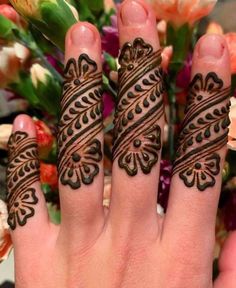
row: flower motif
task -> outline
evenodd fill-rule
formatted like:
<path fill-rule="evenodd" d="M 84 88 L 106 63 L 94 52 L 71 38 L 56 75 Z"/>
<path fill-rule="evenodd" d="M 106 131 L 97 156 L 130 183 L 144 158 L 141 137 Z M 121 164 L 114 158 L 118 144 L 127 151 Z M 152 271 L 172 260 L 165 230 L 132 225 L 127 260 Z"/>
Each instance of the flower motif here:
<path fill-rule="evenodd" d="M 167 21 L 171 22 L 177 27 L 179 27 L 186 23 L 192 26 L 196 21 L 205 16 L 209 14 L 215 5 L 218 0 L 148 0 L 152 5 L 156 13 L 158 19 L 163 19 Z"/>
<path fill-rule="evenodd" d="M 207 157 L 203 160 L 199 160 L 194 163 L 190 166 L 180 172 L 180 177 L 184 182 L 187 187 L 192 187 L 195 183 L 200 191 L 204 191 L 207 187 L 213 187 L 215 184 L 215 180 L 214 176 L 218 175 L 218 174 L 220 170 L 220 156 L 215 153 L 208 157 Z"/>
<path fill-rule="evenodd" d="M 132 147 L 128 147 L 120 156 L 118 161 L 120 167 L 125 169 L 125 170 L 129 171 L 129 175 L 133 176 L 138 173 L 138 165 L 144 174 L 149 174 L 153 166 L 157 163 L 158 159 L 158 152 L 161 148 L 161 131 L 160 126 L 156 125 L 148 130 L 141 137 L 137 137 L 131 142 Z"/>
<path fill-rule="evenodd" d="M 28 188 L 24 193 L 18 195 L 17 199 L 15 199 L 14 203 L 11 207 L 9 211 L 8 223 L 10 227 L 14 230 L 16 227 L 18 222 L 20 224 L 19 225 L 23 226 L 27 223 L 27 219 L 33 216 L 35 212 L 34 211 L 34 205 L 38 203 L 38 199 L 35 194 L 36 194 L 36 190 L 32 188 Z"/>
<path fill-rule="evenodd" d="M 99 172 L 99 167 L 97 163 L 102 160 L 101 143 L 96 139 L 92 140 L 85 146 L 83 151 L 74 151 L 71 156 L 73 161 L 69 162 L 66 167 L 62 167 L 60 179 L 63 185 L 69 185 L 75 189 L 80 188 L 82 183 L 87 185 L 92 183 L 94 178 Z"/>
<path fill-rule="evenodd" d="M 8 216 L 6 203 L 1 200 L 0 201 L 0 262 L 6 260 L 12 248 L 12 243 L 9 231 L 9 227 L 7 223 L 7 218 Z"/>

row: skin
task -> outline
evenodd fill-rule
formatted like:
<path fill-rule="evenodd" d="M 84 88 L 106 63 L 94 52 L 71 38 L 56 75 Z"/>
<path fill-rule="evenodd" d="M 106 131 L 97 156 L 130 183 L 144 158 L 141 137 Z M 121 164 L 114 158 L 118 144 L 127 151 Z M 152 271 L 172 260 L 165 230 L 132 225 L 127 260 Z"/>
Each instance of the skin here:
<path fill-rule="evenodd" d="M 116 158 L 113 165 L 112 184 L 112 196 L 110 210 L 102 207 L 103 189 L 103 172 L 102 161 L 99 165 L 99 172 L 91 185 L 83 185 L 78 189 L 73 189 L 68 185 L 60 184 L 60 193 L 62 220 L 60 227 L 52 225 L 49 221 L 45 202 L 38 180 L 32 184 L 39 202 L 34 207 L 34 216 L 29 218 L 24 226 L 18 226 L 11 232 L 14 244 L 16 281 L 16 288 L 38 288 L 44 287 L 53 288 L 93 288 L 97 287 L 110 288 L 145 288 L 190 288 L 232 288 L 236 286 L 236 234 L 232 233 L 226 243 L 220 258 L 220 277 L 212 284 L 212 267 L 214 243 L 214 231 L 216 214 L 221 185 L 221 172 L 215 178 L 216 184 L 202 192 L 195 187 L 187 187 L 176 173 L 172 179 L 168 210 L 164 218 L 156 214 L 156 205 L 159 170 L 159 161 L 147 176 L 140 172 L 137 177 L 131 177 L 119 166 Z M 156 29 L 155 15 L 142 0 L 126 0 L 121 5 L 118 17 L 121 48 L 127 41 L 132 42 L 135 38 L 140 37 L 153 46 L 154 52 L 160 48 Z M 198 73 L 205 75 L 210 72 L 215 72 L 223 80 L 225 87 L 230 86 L 230 74 L 229 55 L 225 41 L 221 36 L 211 35 L 200 39 L 195 48 L 193 63 L 192 78 Z M 77 59 L 84 52 L 97 63 L 97 69 L 101 71 L 101 45 L 98 31 L 90 24 L 80 22 L 71 28 L 67 33 L 65 63 L 71 58 Z M 27 115 L 20 115 L 14 122 L 14 132 L 25 131 L 32 140 L 36 134 L 33 122 Z M 221 171 L 226 150 L 225 146 L 216 151 L 221 157 L 220 167 Z M 164 120 L 161 116 L 157 123 L 163 130 Z M 103 136 L 101 130 L 97 136 L 102 144 Z"/>

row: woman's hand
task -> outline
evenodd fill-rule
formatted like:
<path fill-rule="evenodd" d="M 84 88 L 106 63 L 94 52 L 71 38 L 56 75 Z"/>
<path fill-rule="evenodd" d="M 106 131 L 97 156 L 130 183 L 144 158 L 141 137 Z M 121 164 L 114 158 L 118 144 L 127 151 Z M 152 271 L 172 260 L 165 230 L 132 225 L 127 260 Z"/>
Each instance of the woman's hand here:
<path fill-rule="evenodd" d="M 9 162 L 7 178 L 8 185 L 9 223 L 12 229 L 15 256 L 16 288 L 133 288 L 231 288 L 236 287 L 236 235 L 232 234 L 223 251 L 220 263 L 221 273 L 214 286 L 212 280 L 212 269 L 215 220 L 221 185 L 221 174 L 226 150 L 230 85 L 230 68 L 228 51 L 224 39 L 216 35 L 204 36 L 196 45 L 193 60 L 192 76 L 186 113 L 179 138 L 173 172 L 168 210 L 164 217 L 157 215 L 156 204 L 164 121 L 163 93 L 164 89 L 161 67 L 161 52 L 157 33 L 155 16 L 143 0 L 126 0 L 121 5 L 118 16 L 120 39 L 119 97 L 115 115 L 111 204 L 109 210 L 103 207 L 103 137 L 101 85 L 102 81 L 101 43 L 98 31 L 91 24 L 80 22 L 71 28 L 66 39 L 65 79 L 61 105 L 61 117 L 58 136 L 58 165 L 62 221 L 60 227 L 50 224 L 43 193 L 40 188 L 38 159 L 34 123 L 28 116 L 23 115 L 16 117 L 13 133 L 9 142 Z"/>

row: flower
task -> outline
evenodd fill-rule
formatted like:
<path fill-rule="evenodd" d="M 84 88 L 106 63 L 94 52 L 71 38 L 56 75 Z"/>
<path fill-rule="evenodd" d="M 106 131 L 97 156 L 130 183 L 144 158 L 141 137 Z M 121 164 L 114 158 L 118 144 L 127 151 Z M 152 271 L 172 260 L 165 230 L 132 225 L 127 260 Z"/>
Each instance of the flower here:
<path fill-rule="evenodd" d="M 30 53 L 28 49 L 24 46 L 18 43 L 15 43 L 11 46 L 6 46 L 0 47 L 0 60 L 1 58 L 0 65 L 0 87 L 5 87 L 9 84 L 14 82 L 18 80 L 18 75 L 20 70 L 23 66 L 23 65 L 29 56 Z"/>
<path fill-rule="evenodd" d="M 47 164 L 43 162 L 40 162 L 40 180 L 42 185 L 46 184 L 50 186 L 52 190 L 54 190 L 58 188 L 58 176 L 57 169 L 56 165 L 51 164 Z"/>
<path fill-rule="evenodd" d="M 222 26 L 218 23 L 214 21 L 213 21 L 211 22 L 210 22 L 207 28 L 206 33 L 207 34 L 218 34 L 223 35 L 224 33 Z"/>
<path fill-rule="evenodd" d="M 43 121 L 35 119 L 34 121 L 36 129 L 37 140 L 39 152 L 39 158 L 42 159 L 46 159 L 48 156 L 52 148 L 54 142 L 54 138 L 49 127 L 43 122 Z"/>
<path fill-rule="evenodd" d="M 10 0 L 11 3 L 18 12 L 33 24 L 48 38 L 61 49 L 64 49 L 65 36 L 69 28 L 78 21 L 79 18 L 77 10 L 70 4 L 64 0 L 21 0 Z M 55 31 L 60 31 L 60 33 L 55 33 Z"/>
<path fill-rule="evenodd" d="M 116 7 L 115 4 L 113 0 L 104 0 L 104 7 L 106 12 L 110 12 L 111 9 L 114 9 L 115 11 Z"/>
<path fill-rule="evenodd" d="M 161 55 L 162 57 L 162 61 L 161 65 L 164 71 L 167 72 L 171 59 L 173 55 L 173 46 L 166 46 L 163 50 Z"/>
<path fill-rule="evenodd" d="M 7 4 L 3 4 L 1 5 L 0 6 L 0 15 L 1 15 L 7 18 L 13 22 L 17 25 L 21 26 L 20 22 L 21 20 L 19 15 L 13 7 Z"/>
<path fill-rule="evenodd" d="M 5 203 L 1 199 L 0 201 L 0 262 L 8 258 L 8 254 L 9 255 L 12 248 L 12 243 L 10 235 L 8 228 L 7 219 L 8 218 L 7 207 Z"/>
<path fill-rule="evenodd" d="M 231 104 L 229 116 L 231 122 L 229 128 L 228 138 L 228 142 L 227 145 L 228 149 L 236 151 L 236 99 L 233 97 L 231 97 Z"/>
<path fill-rule="evenodd" d="M 111 26 L 107 26 L 103 27 L 102 46 L 103 51 L 107 52 L 108 53 L 114 57 L 118 57 L 119 49 L 119 38 L 118 34 L 117 17 L 118 16 L 114 15 L 110 17 L 112 25 Z"/>
<path fill-rule="evenodd" d="M 34 63 L 30 69 L 31 77 L 31 78 L 33 85 L 34 85 L 36 89 L 40 83 L 46 84 L 47 82 L 47 76 L 52 77 L 51 73 L 45 68 L 39 64 L 37 62 L 35 65 Z"/>
<path fill-rule="evenodd" d="M 218 0 L 148 0 L 154 8 L 156 15 L 158 19 L 163 19 L 174 24 L 174 26 L 179 27 L 186 23 L 187 23 L 191 26 L 198 20 L 203 17 L 209 14 L 215 5 Z"/>
<path fill-rule="evenodd" d="M 0 125 L 0 149 L 8 150 L 7 149 L 7 144 L 9 139 L 12 132 L 12 125 L 10 124 L 4 124 Z"/>
<path fill-rule="evenodd" d="M 230 53 L 231 73 L 234 74 L 236 73 L 236 33 L 231 32 L 224 35 L 226 41 L 228 45 L 229 51 Z"/>

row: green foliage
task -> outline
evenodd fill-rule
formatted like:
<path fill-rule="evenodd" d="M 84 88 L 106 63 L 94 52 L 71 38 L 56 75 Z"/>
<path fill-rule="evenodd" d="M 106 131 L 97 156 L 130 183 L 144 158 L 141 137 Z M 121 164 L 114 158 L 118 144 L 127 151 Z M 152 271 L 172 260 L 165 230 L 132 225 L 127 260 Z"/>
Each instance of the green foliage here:
<path fill-rule="evenodd" d="M 192 30 L 189 26 L 188 24 L 184 24 L 184 25 L 177 29 L 174 27 L 169 23 L 167 29 L 167 45 L 173 45 L 173 49 L 174 49 L 172 60 L 170 64 L 170 71 L 175 74 L 180 70 L 183 65 L 184 61 L 186 58 L 189 51 L 190 46 L 192 38 Z"/>
<path fill-rule="evenodd" d="M 12 40 L 14 38 L 13 29 L 17 29 L 17 26 L 11 21 L 2 15 L 0 15 L 0 38 L 4 39 L 5 40 Z"/>

